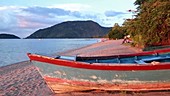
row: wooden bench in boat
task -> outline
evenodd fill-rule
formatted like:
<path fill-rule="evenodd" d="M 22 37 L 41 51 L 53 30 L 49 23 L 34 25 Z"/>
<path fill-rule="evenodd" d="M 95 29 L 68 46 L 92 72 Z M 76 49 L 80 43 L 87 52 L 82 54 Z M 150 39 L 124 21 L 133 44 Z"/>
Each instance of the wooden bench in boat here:
<path fill-rule="evenodd" d="M 134 61 L 138 64 L 145 64 L 147 63 L 142 60 L 136 60 Z"/>
<path fill-rule="evenodd" d="M 139 60 L 135 60 L 136 63 L 141 64 L 146 64 L 146 62 L 155 61 L 163 60 L 170 59 L 170 56 L 166 56 L 164 57 L 155 57 L 147 58 Z"/>
<path fill-rule="evenodd" d="M 142 59 L 137 59 L 139 58 L 135 56 L 134 62 L 136 62 L 138 64 L 147 64 L 148 62 L 157 61 L 159 62 L 161 60 L 165 60 L 170 59 L 170 56 L 162 56 L 150 57 Z M 77 60 L 77 56 L 57 56 L 56 59 L 60 59 L 67 60 L 76 61 Z M 89 63 L 103 63 L 105 62 L 100 62 L 100 59 L 93 59 L 95 60 Z M 116 63 L 116 62 L 120 64 L 121 62 L 120 58 L 118 57 L 114 59 L 117 61 L 115 62 L 109 62 L 112 63 Z"/>
<path fill-rule="evenodd" d="M 58 56 L 54 59 L 60 59 L 67 60 L 76 61 L 76 56 Z"/>

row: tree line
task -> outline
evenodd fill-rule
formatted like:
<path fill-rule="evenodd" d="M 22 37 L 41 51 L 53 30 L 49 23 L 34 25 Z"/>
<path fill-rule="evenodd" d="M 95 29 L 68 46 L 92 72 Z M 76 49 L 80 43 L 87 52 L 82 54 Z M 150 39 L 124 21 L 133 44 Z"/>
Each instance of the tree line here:
<path fill-rule="evenodd" d="M 128 11 L 135 13 L 135 18 L 130 19 L 126 19 L 122 25 L 123 26 L 119 26 L 117 23 L 113 26 L 111 31 L 109 32 L 108 37 L 111 39 L 118 39 L 122 38 L 126 35 L 128 34 L 131 35 L 131 39 L 133 40 L 133 43 L 132 43 L 134 46 L 143 48 L 148 46 L 163 45 L 169 45 L 170 43 L 170 4 L 169 0 L 137 0 L 133 3 L 138 6 L 136 9 L 136 11 L 130 10 Z"/>

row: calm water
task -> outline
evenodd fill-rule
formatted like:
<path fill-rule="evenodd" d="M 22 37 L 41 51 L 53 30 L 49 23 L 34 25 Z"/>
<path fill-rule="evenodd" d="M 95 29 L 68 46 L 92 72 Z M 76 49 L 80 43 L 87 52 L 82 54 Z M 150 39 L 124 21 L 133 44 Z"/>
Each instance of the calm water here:
<path fill-rule="evenodd" d="M 36 39 L 11 39 L 13 40 L 7 39 L 0 39 L 0 67 L 3 66 L 9 65 L 15 63 L 27 60 L 29 60 L 26 54 L 26 53 L 30 52 L 31 53 L 35 53 L 47 55 L 54 54 L 60 52 L 66 51 L 67 50 L 79 48 L 91 44 L 98 42 L 98 39 L 44 39 L 40 40 Z"/>

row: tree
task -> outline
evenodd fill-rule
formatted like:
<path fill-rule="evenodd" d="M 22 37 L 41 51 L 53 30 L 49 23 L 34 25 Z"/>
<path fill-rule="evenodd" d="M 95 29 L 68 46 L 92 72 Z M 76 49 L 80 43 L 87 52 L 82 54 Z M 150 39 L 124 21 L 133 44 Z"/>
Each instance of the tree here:
<path fill-rule="evenodd" d="M 108 33 L 108 37 L 111 39 L 120 39 L 124 37 L 125 30 L 121 27 L 117 24 L 119 23 L 115 23 L 115 24 L 112 28 L 112 30 Z"/>
<path fill-rule="evenodd" d="M 140 6 L 140 10 L 139 13 L 135 19 L 131 19 L 131 20 L 125 22 L 124 27 L 125 27 L 127 32 L 130 34 L 134 41 L 134 43 L 136 46 L 147 47 L 145 46 L 160 45 L 165 45 L 170 44 L 170 4 L 169 0 L 136 0 L 135 4 Z"/>
<path fill-rule="evenodd" d="M 134 5 L 138 5 L 137 9 L 139 12 L 140 9 L 142 4 L 148 0 L 136 0 L 134 3 Z"/>

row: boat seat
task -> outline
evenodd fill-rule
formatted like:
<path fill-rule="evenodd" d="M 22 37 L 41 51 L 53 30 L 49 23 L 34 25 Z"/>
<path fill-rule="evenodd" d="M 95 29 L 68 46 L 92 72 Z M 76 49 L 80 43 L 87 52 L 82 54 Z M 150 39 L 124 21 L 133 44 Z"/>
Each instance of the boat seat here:
<path fill-rule="evenodd" d="M 99 63 L 99 60 L 97 59 L 96 58 L 95 63 Z"/>
<path fill-rule="evenodd" d="M 120 59 L 121 58 L 117 57 L 117 62 L 120 63 L 121 63 Z"/>
<path fill-rule="evenodd" d="M 145 64 L 147 63 L 142 60 L 136 60 L 134 61 L 138 64 Z"/>
<path fill-rule="evenodd" d="M 138 56 L 133 57 L 136 59 L 134 60 L 138 60 Z"/>
<path fill-rule="evenodd" d="M 55 59 L 59 59 L 60 57 L 61 56 L 56 56 Z"/>
<path fill-rule="evenodd" d="M 140 60 L 144 61 L 150 61 L 159 60 L 170 59 L 170 56 L 166 56 L 164 57 L 155 57 L 143 59 Z"/>
<path fill-rule="evenodd" d="M 76 56 L 60 56 L 59 59 L 69 60 L 74 61 L 76 61 Z"/>
<path fill-rule="evenodd" d="M 159 53 L 155 52 L 156 53 L 152 55 L 159 56 Z"/>
<path fill-rule="evenodd" d="M 139 60 L 135 60 L 136 63 L 141 64 L 146 64 L 146 62 L 151 61 L 161 60 L 170 59 L 170 56 L 166 56 L 164 57 L 155 57 L 147 58 Z"/>

